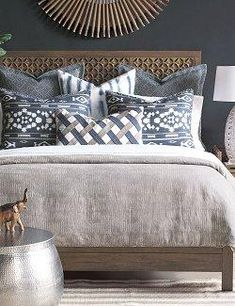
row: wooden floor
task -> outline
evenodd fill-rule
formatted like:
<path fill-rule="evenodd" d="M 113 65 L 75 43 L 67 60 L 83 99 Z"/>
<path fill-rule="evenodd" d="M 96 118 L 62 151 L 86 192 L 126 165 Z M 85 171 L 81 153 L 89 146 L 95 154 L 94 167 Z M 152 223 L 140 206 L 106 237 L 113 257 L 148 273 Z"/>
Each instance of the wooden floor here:
<path fill-rule="evenodd" d="M 225 247 L 223 248 L 60 248 L 58 249 L 64 270 L 65 271 L 173 271 L 204 272 L 222 272 L 222 291 L 233 291 L 233 249 L 230 247 Z"/>

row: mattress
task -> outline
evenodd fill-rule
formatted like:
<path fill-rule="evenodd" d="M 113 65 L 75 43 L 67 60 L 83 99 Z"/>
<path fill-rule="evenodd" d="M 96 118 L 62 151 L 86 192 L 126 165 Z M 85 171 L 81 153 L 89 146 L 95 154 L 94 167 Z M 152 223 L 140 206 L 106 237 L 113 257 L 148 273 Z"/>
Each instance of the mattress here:
<path fill-rule="evenodd" d="M 15 201 L 22 197 L 24 189 L 28 187 L 28 209 L 22 213 L 22 220 L 25 225 L 49 230 L 54 233 L 57 246 L 70 247 L 195 247 L 202 246 L 221 247 L 227 245 L 233 245 L 235 230 L 235 180 L 221 162 L 211 154 L 193 149 L 169 146 L 117 145 L 105 146 L 61 146 L 26 148 L 0 151 L 0 182 L 1 204 Z"/>

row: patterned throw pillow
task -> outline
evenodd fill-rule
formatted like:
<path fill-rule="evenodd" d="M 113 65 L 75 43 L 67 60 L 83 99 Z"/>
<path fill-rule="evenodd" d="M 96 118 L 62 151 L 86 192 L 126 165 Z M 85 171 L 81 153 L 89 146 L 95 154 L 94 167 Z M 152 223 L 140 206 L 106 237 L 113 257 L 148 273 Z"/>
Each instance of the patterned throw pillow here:
<path fill-rule="evenodd" d="M 87 91 L 90 95 L 91 99 L 91 109 L 92 115 L 96 120 L 100 120 L 104 118 L 107 111 L 106 107 L 105 98 L 105 91 L 110 90 L 116 92 L 120 92 L 126 94 L 134 94 L 135 80 L 136 71 L 137 70 L 133 69 L 128 72 L 121 75 L 104 83 L 99 86 L 98 87 L 91 83 L 79 78 L 77 78 L 68 73 L 59 70 L 58 73 L 59 82 L 62 94 L 76 94 L 80 91 L 83 90 Z"/>
<path fill-rule="evenodd" d="M 115 144 L 119 145 L 122 144 L 142 144 L 142 126 L 143 108 L 137 108 L 132 110 L 116 114 L 111 115 L 104 119 L 96 122 L 92 119 L 79 114 L 73 114 L 66 110 L 59 110 L 56 115 L 57 131 L 57 145 L 92 145 Z"/>
<path fill-rule="evenodd" d="M 193 89 L 195 95 L 202 95 L 204 85 L 207 73 L 207 65 L 203 64 L 184 69 L 171 74 L 163 79 L 159 79 L 156 75 L 138 68 L 136 71 L 136 77 L 135 94 L 145 96 L 153 96 L 164 97 L 175 94 L 179 92 L 187 90 L 189 88 Z M 126 65 L 119 65 L 119 73 L 124 73 L 130 71 L 133 67 Z"/>
<path fill-rule="evenodd" d="M 55 96 L 60 95 L 60 90 L 58 80 L 58 70 L 51 70 L 37 77 L 28 73 L 24 72 L 20 70 L 3 66 L 0 65 L 0 88 L 4 88 L 11 91 L 20 93 L 26 95 L 43 99 L 47 99 Z M 75 65 L 71 65 L 60 69 L 65 72 L 71 73 L 73 75 L 77 77 L 83 77 L 84 73 L 84 64 L 77 64 Z M 2 110 L 0 106 L 0 137 L 2 130 Z"/>
<path fill-rule="evenodd" d="M 193 139 L 195 149 L 202 151 L 205 151 L 205 147 L 202 141 L 201 136 L 201 120 L 202 110 L 204 98 L 203 96 L 198 96 L 194 95 L 192 110 L 191 128 L 191 132 Z M 130 97 L 140 98 L 146 102 L 155 102 L 161 99 L 163 97 L 150 97 L 146 96 L 130 95 Z"/>
<path fill-rule="evenodd" d="M 56 139 L 55 111 L 61 108 L 76 112 L 88 116 L 90 115 L 89 95 L 85 93 L 81 93 L 77 95 L 72 95 L 58 96 L 54 98 L 45 100 L 24 96 L 20 94 L 4 90 L 0 90 L 0 101 L 2 105 L 3 113 L 2 147 L 5 149 L 11 149 L 23 147 L 30 147 L 48 145 L 56 145 Z"/>
<path fill-rule="evenodd" d="M 143 124 L 143 129 L 142 134 L 144 144 L 149 144 L 168 145 L 189 147 L 193 148 L 194 146 L 193 138 L 191 132 L 191 128 L 192 106 L 194 97 L 192 89 L 172 96 L 156 100 L 155 102 L 147 102 L 144 99 L 125 95 L 119 93 L 107 92 L 106 97 L 109 113 L 123 112 L 125 110 L 135 109 L 135 107 L 144 107 Z"/>

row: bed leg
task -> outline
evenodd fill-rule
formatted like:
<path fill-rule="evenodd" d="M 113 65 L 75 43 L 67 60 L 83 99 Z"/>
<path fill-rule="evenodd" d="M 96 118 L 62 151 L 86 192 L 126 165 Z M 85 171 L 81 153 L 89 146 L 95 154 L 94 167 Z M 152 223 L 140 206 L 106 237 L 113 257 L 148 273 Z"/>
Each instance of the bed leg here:
<path fill-rule="evenodd" d="M 233 291 L 233 249 L 230 247 L 225 247 L 223 248 L 222 261 L 222 291 Z"/>

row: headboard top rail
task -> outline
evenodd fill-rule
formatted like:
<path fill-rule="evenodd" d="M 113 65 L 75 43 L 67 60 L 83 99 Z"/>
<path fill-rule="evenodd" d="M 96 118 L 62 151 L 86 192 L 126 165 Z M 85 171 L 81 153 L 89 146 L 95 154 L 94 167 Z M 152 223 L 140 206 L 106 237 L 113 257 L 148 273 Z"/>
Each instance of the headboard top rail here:
<path fill-rule="evenodd" d="M 110 79 L 118 75 L 117 64 L 126 64 L 149 71 L 162 78 L 172 73 L 182 69 L 196 65 L 201 63 L 201 51 L 10 51 L 5 57 L 1 59 L 2 64 L 8 67 L 16 68 L 32 74 L 38 75 L 52 69 L 57 69 L 64 66 L 74 64 L 81 62 L 85 63 L 86 72 L 85 79 L 90 80 L 96 83 L 101 83 Z"/>

